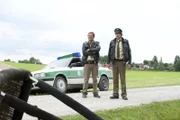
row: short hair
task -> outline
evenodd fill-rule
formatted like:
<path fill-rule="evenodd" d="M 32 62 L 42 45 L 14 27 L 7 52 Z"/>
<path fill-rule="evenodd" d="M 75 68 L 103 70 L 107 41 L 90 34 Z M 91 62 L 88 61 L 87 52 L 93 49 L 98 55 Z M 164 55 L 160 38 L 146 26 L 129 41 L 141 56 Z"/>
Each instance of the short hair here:
<path fill-rule="evenodd" d="M 95 37 L 95 33 L 93 32 L 89 32 L 88 35 L 90 34 L 94 35 L 92 36 Z"/>

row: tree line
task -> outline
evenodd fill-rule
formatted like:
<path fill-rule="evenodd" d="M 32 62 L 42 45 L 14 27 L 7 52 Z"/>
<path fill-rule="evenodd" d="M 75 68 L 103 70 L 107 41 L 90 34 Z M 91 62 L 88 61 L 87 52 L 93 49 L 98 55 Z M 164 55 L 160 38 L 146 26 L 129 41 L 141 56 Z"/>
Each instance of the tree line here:
<path fill-rule="evenodd" d="M 180 56 L 178 55 L 176 55 L 174 59 L 174 63 L 164 63 L 162 57 L 160 57 L 159 61 L 157 56 L 155 56 L 151 59 L 153 60 L 143 60 L 143 63 L 135 63 L 133 61 L 132 66 L 134 66 L 139 68 L 142 64 L 144 65 L 148 65 L 150 68 L 150 69 L 154 70 L 158 70 L 165 71 L 163 70 L 172 71 L 180 71 Z M 42 64 L 42 62 L 38 59 L 34 57 L 32 57 L 28 60 L 29 59 L 19 60 L 18 63 L 23 63 L 38 64 Z M 104 56 L 100 56 L 100 60 L 101 64 L 106 64 L 108 60 L 108 56 L 106 55 Z M 10 59 L 6 59 L 3 61 L 11 61 Z"/>
<path fill-rule="evenodd" d="M 147 65 L 151 68 L 149 69 L 156 70 L 165 71 L 163 70 L 172 71 L 180 71 L 180 56 L 178 55 L 176 55 L 174 59 L 174 63 L 164 63 L 162 57 L 160 57 L 159 61 L 157 56 L 155 56 L 151 59 L 153 60 L 144 60 L 143 63 L 134 63 L 133 61 L 132 66 L 134 66 L 139 68 L 139 66 L 143 64 L 143 65 Z M 108 56 L 106 55 L 104 56 L 100 56 L 100 61 L 102 64 L 106 64 L 108 59 Z"/>
<path fill-rule="evenodd" d="M 42 62 L 40 60 L 33 57 L 32 56 L 29 60 L 27 59 L 22 60 L 18 60 L 18 63 L 23 63 L 36 64 L 42 64 Z M 10 62 L 11 60 L 10 59 L 6 59 L 3 61 Z M 12 61 L 12 62 L 13 62 L 14 61 Z"/>

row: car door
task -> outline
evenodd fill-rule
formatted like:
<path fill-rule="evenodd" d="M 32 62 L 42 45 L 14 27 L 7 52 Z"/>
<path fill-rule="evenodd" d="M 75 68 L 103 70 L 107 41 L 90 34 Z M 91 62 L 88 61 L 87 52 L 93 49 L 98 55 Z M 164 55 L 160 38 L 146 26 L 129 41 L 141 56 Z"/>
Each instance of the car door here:
<path fill-rule="evenodd" d="M 73 66 L 69 68 L 68 73 L 69 73 L 68 76 L 70 82 L 68 83 L 71 84 L 83 84 L 84 80 L 84 69 L 83 71 L 84 67 L 82 66 Z M 70 64 L 73 63 L 77 63 L 75 62 L 80 63 L 81 61 L 81 59 L 79 58 L 73 58 Z"/>

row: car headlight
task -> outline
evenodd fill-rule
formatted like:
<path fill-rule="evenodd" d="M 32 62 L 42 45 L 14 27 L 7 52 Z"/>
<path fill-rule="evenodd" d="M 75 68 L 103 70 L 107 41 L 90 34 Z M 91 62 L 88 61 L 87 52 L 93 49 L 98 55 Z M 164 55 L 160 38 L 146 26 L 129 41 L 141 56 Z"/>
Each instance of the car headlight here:
<path fill-rule="evenodd" d="M 34 75 L 34 78 L 40 78 L 45 77 L 45 74 L 43 73 L 38 73 Z"/>

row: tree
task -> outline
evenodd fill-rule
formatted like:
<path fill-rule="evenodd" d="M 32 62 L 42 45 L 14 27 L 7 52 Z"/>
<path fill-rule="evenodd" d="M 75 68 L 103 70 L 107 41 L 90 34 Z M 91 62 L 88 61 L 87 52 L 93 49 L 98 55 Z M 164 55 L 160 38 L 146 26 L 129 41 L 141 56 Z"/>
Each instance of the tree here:
<path fill-rule="evenodd" d="M 169 64 L 168 63 L 164 63 L 165 70 L 169 70 L 168 69 Z"/>
<path fill-rule="evenodd" d="M 139 64 L 135 64 L 135 65 L 138 69 L 140 65 Z"/>
<path fill-rule="evenodd" d="M 156 71 L 158 68 L 158 60 L 157 56 L 154 56 L 152 62 L 153 60 L 153 67 Z"/>
<path fill-rule="evenodd" d="M 8 59 L 3 60 L 6 62 L 10 62 L 12 60 Z"/>
<path fill-rule="evenodd" d="M 39 59 L 36 59 L 36 63 L 34 64 L 42 64 Z"/>
<path fill-rule="evenodd" d="M 106 64 L 108 59 L 108 56 L 106 55 L 104 56 L 100 56 L 100 61 L 102 64 Z"/>
<path fill-rule="evenodd" d="M 134 67 L 136 65 L 133 61 L 132 63 L 132 67 Z"/>
<path fill-rule="evenodd" d="M 26 59 L 22 60 L 19 60 L 18 63 L 28 63 L 30 62 Z"/>
<path fill-rule="evenodd" d="M 158 66 L 158 70 L 164 70 L 165 69 L 162 59 L 162 58 L 161 56 Z"/>
<path fill-rule="evenodd" d="M 168 67 L 168 63 L 164 63 L 164 67 L 167 68 Z"/>
<path fill-rule="evenodd" d="M 17 62 L 21 63 L 25 63 L 38 64 L 42 64 L 40 60 L 33 57 L 32 56 L 29 60 L 25 59 L 26 60 L 20 60 Z"/>
<path fill-rule="evenodd" d="M 172 64 L 168 64 L 167 70 L 172 71 L 176 70 L 174 69 L 174 65 Z"/>
<path fill-rule="evenodd" d="M 177 55 L 176 54 L 174 61 L 174 65 L 180 61 L 180 57 Z"/>
<path fill-rule="evenodd" d="M 175 66 L 175 71 L 180 71 L 180 61 L 176 63 Z"/>
<path fill-rule="evenodd" d="M 149 66 L 153 67 L 154 63 L 152 60 L 150 61 L 149 62 Z"/>
<path fill-rule="evenodd" d="M 36 63 L 36 59 L 33 57 L 32 56 L 29 60 L 30 63 L 35 64 Z"/>
<path fill-rule="evenodd" d="M 145 65 L 149 65 L 149 61 L 148 60 L 144 60 L 143 63 Z"/>
<path fill-rule="evenodd" d="M 157 56 L 154 56 L 152 61 L 154 62 L 152 63 L 158 63 L 158 59 Z"/>

